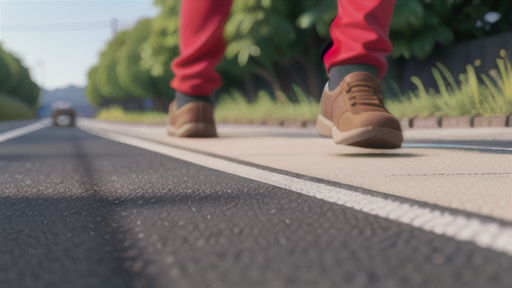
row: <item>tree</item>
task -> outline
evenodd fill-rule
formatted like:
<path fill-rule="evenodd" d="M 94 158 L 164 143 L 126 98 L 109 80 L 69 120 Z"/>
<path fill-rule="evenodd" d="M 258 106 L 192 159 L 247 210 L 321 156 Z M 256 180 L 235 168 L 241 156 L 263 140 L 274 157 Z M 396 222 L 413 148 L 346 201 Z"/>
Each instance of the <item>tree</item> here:
<path fill-rule="evenodd" d="M 129 31 L 122 31 L 116 35 L 114 39 L 108 43 L 107 48 L 100 53 L 100 60 L 97 68 L 96 83 L 99 94 L 105 98 L 111 100 L 118 100 L 127 99 L 129 95 L 120 84 L 119 81 L 116 70 L 118 62 L 118 53 L 125 43 L 128 36 Z"/>
<path fill-rule="evenodd" d="M 39 99 L 40 89 L 38 85 L 32 81 L 28 69 L 23 65 L 19 59 L 10 53 L 6 52 L 0 45 L 0 93 L 9 95 L 27 104 L 32 109 L 36 108 Z"/>
<path fill-rule="evenodd" d="M 409 0 L 396 2 L 393 18 L 390 29 L 390 37 L 393 44 L 393 58 L 403 57 L 407 59 L 413 56 L 419 59 L 423 59 L 430 55 L 437 44 L 445 46 L 473 39 L 509 31 L 511 27 L 512 1 L 497 1 L 429 0 Z M 500 19 L 493 23 L 486 20 L 487 13 L 495 11 Z"/>
<path fill-rule="evenodd" d="M 102 107 L 104 103 L 105 99 L 105 97 L 101 94 L 100 94 L 97 83 L 97 77 L 98 65 L 96 65 L 90 69 L 88 73 L 88 84 L 86 88 L 86 96 L 91 104 L 95 107 L 98 108 Z"/>
<path fill-rule="evenodd" d="M 321 58 L 321 51 L 330 40 L 329 27 L 337 13 L 336 0 L 311 1 L 245 0 L 233 2 L 231 14 L 226 24 L 224 34 L 227 46 L 225 56 L 218 68 L 226 87 L 244 89 L 249 98 L 253 97 L 259 89 L 270 86 L 279 101 L 287 102 L 286 96 L 293 98 L 292 83 L 297 84 L 317 99 L 326 76 Z M 180 1 L 155 0 L 154 4 L 162 8 L 157 18 L 140 21 L 132 30 L 119 33 L 101 54 L 99 63 L 90 77 L 95 86 L 91 93 L 94 97 L 103 99 L 101 103 L 135 97 L 139 99 L 152 98 L 158 110 L 165 111 L 174 94 L 168 83 L 174 76 L 170 68 L 171 63 L 179 54 L 179 19 Z M 510 22 L 512 15 L 512 1 L 408 0 L 397 1 L 390 29 L 390 37 L 394 47 L 392 58 L 426 58 L 438 45 L 447 45 L 491 34 L 510 30 Z M 501 19 L 491 21 L 487 13 L 495 11 Z"/>
<path fill-rule="evenodd" d="M 150 18 L 138 22 L 134 28 L 130 30 L 126 37 L 125 42 L 119 49 L 117 53 L 116 70 L 117 78 L 120 86 L 127 94 L 140 99 L 144 99 L 150 97 L 153 93 L 151 86 L 151 75 L 148 71 L 142 70 L 140 66 L 141 58 L 140 48 L 142 42 L 143 42 L 148 38 L 149 34 L 146 32 L 150 30 L 151 22 Z"/>
<path fill-rule="evenodd" d="M 252 75 L 257 76 L 269 83 L 277 99 L 282 102 L 286 102 L 286 92 L 283 85 L 289 75 L 280 72 L 281 68 L 291 65 L 302 48 L 301 42 L 297 35 L 297 30 L 294 24 L 295 18 L 293 6 L 281 1 L 263 0 L 253 0 L 249 1 L 234 1 L 231 14 L 225 26 L 224 35 L 227 43 L 225 58 L 218 68 L 224 78 L 231 78 L 244 82 L 246 87 L 254 86 Z M 248 94 L 255 94 L 255 92 L 248 91 Z"/>
<path fill-rule="evenodd" d="M 152 19 L 149 31 L 149 35 L 145 42 L 141 44 L 140 53 L 141 60 L 140 65 L 141 69 L 148 72 L 152 77 L 151 83 L 153 94 L 153 103 L 156 110 L 163 111 L 167 111 L 168 104 L 174 97 L 174 91 L 170 86 L 170 81 L 174 76 L 170 68 L 171 63 L 179 54 L 179 39 L 178 35 L 179 27 L 179 21 L 180 1 L 170 1 L 156 0 L 154 3 L 162 8 L 160 13 L 156 18 Z"/>
<path fill-rule="evenodd" d="M 0 91 L 3 92 L 12 90 L 16 86 L 20 72 L 20 68 L 17 64 L 16 59 L 13 55 L 3 50 L 0 45 L 0 79 L 3 79 L 0 82 Z"/>
<path fill-rule="evenodd" d="M 125 61 L 130 61 L 129 57 L 131 57 L 130 53 L 121 53 L 126 46 L 130 35 L 130 31 L 123 31 L 115 36 L 113 40 L 109 42 L 105 50 L 100 53 L 100 60 L 98 64 L 89 76 L 89 83 L 87 91 L 89 97 L 95 100 L 96 105 L 106 106 L 111 105 L 120 105 L 124 110 L 139 111 L 143 109 L 142 96 L 137 97 L 131 94 L 131 91 L 125 86 L 121 85 L 121 80 L 119 72 L 129 74 L 133 64 L 123 67 L 130 71 L 121 71 L 117 68 L 123 61 L 123 57 L 128 59 Z M 135 84 L 128 88 L 136 87 L 140 90 Z M 101 97 L 101 101 L 96 99 Z M 130 49 L 126 48 L 128 52 Z"/>

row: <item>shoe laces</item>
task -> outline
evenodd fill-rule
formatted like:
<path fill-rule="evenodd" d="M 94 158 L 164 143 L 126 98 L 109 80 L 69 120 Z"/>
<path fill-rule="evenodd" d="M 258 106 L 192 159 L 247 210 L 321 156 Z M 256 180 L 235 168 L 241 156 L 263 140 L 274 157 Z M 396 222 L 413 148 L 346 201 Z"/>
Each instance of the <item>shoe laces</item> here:
<path fill-rule="evenodd" d="M 366 81 L 355 81 L 347 84 L 348 88 L 346 92 L 351 107 L 354 107 L 358 105 L 364 105 L 378 107 L 384 107 L 381 91 L 378 85 L 375 85 L 374 83 Z"/>

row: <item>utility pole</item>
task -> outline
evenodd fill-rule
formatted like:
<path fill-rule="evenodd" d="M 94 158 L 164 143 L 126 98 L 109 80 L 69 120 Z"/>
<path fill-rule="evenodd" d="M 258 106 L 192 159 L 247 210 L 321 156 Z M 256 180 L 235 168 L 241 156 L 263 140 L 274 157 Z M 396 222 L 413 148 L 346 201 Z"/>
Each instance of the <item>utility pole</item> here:
<path fill-rule="evenodd" d="M 112 18 L 110 22 L 112 37 L 113 38 L 117 35 L 118 29 L 118 19 L 116 18 Z"/>

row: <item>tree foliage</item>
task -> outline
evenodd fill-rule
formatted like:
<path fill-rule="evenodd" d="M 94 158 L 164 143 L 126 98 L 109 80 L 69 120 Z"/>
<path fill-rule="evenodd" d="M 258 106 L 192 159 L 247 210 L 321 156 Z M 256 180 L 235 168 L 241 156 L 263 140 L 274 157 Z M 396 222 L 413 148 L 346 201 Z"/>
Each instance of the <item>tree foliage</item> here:
<path fill-rule="evenodd" d="M 119 78 L 117 72 L 117 66 L 119 62 L 119 58 L 118 56 L 121 49 L 124 45 L 129 35 L 129 31 L 122 31 L 109 43 L 104 51 L 100 55 L 100 59 L 96 79 L 97 86 L 99 93 L 109 100 L 128 98 L 129 94 L 123 88 L 119 82 Z"/>
<path fill-rule="evenodd" d="M 245 0 L 233 2 L 231 13 L 225 27 L 224 34 L 227 45 L 224 58 L 217 68 L 227 86 L 245 89 L 246 95 L 255 94 L 254 86 L 266 82 L 278 99 L 294 93 L 291 84 L 295 83 L 310 95 L 319 94 L 326 75 L 321 60 L 321 52 L 330 40 L 329 27 L 337 12 L 336 0 L 312 1 Z M 125 99 L 142 99 L 151 98 L 155 102 L 162 100 L 168 101 L 174 96 L 168 82 L 174 77 L 169 65 L 179 54 L 179 21 L 180 1 L 154 0 L 161 10 L 157 17 L 140 21 L 133 29 L 119 33 L 107 46 L 101 54 L 99 63 L 90 70 L 87 94 L 92 103 L 99 106 Z M 392 57 L 417 58 L 422 59 L 431 54 L 436 47 L 503 32 L 510 31 L 512 1 L 414 0 L 401 0 L 396 3 L 390 30 L 390 37 L 394 47 Z M 496 12 L 493 19 L 488 18 L 490 12 Z"/>
<path fill-rule="evenodd" d="M 120 32 L 109 42 L 105 50 L 101 52 L 98 64 L 91 69 L 88 74 L 89 83 L 86 93 L 92 104 L 97 107 L 121 103 L 128 100 L 140 100 L 152 98 L 157 106 L 162 99 L 170 99 L 173 91 L 168 84 L 172 76 L 169 68 L 171 61 L 179 54 L 178 41 L 179 1 L 157 1 L 162 7 L 162 12 L 154 19 L 144 19 L 138 22 L 132 29 Z M 165 110 L 167 105 L 160 105 L 159 110 Z"/>
<path fill-rule="evenodd" d="M 32 81 L 29 71 L 21 62 L 17 57 L 6 51 L 0 46 L 0 93 L 5 94 L 18 100 L 26 104 L 31 108 L 35 108 L 38 102 L 40 91 L 40 89 L 38 85 Z"/>
<path fill-rule="evenodd" d="M 88 84 L 86 88 L 86 95 L 89 101 L 93 106 L 97 107 L 101 107 L 106 98 L 105 96 L 100 93 L 98 88 L 97 77 L 98 65 L 96 65 L 89 70 L 88 75 Z"/>
<path fill-rule="evenodd" d="M 154 4 L 161 8 L 160 14 L 152 20 L 148 31 L 148 37 L 140 46 L 140 53 L 141 59 L 139 68 L 150 73 L 152 80 L 151 84 L 153 101 L 159 108 L 158 109 L 164 111 L 168 108 L 166 104 L 172 99 L 174 94 L 172 89 L 169 84 L 170 81 L 174 76 L 170 68 L 171 63 L 179 54 L 179 39 L 178 35 L 179 27 L 179 21 L 180 1 L 174 1 L 156 0 Z"/>
<path fill-rule="evenodd" d="M 325 38 L 325 39 L 330 38 L 330 33 L 329 31 L 331 23 L 337 14 L 337 7 L 336 0 L 330 0 L 326 1 L 319 1 L 321 2 L 307 1 L 301 2 L 302 7 L 302 11 L 301 15 L 297 18 L 296 24 L 299 28 L 304 29 L 308 29 L 313 27 L 320 37 Z"/>
<path fill-rule="evenodd" d="M 140 68 L 141 57 L 140 52 L 140 43 L 145 41 L 147 38 L 151 23 L 150 19 L 145 19 L 138 22 L 134 28 L 130 32 L 127 36 L 124 44 L 117 53 L 117 57 L 116 74 L 121 88 L 128 94 L 134 97 L 142 99 L 148 96 L 148 92 L 151 91 L 150 87 L 151 77 L 150 73 L 141 69 Z"/>
<path fill-rule="evenodd" d="M 252 65 L 258 65 L 263 67 L 268 70 L 273 70 L 272 62 L 276 59 L 289 57 L 296 46 L 292 44 L 296 37 L 296 32 L 292 21 L 291 23 L 287 16 L 289 8 L 285 2 L 268 0 L 264 1 L 252 0 L 248 1 L 234 1 L 231 16 L 225 25 L 224 34 L 227 44 L 225 55 L 226 59 L 232 59 L 236 57 L 237 63 L 241 68 L 253 61 Z"/>
<path fill-rule="evenodd" d="M 141 68 L 149 71 L 154 77 L 167 76 L 167 80 L 171 78 L 173 72 L 169 69 L 172 60 L 179 55 L 179 39 L 178 35 L 179 29 L 179 21 L 180 1 L 175 1 L 155 0 L 155 4 L 161 8 L 160 14 L 152 20 L 148 38 L 141 46 Z"/>
<path fill-rule="evenodd" d="M 409 0 L 407 1 L 397 1 L 395 7 L 390 30 L 390 38 L 393 44 L 393 58 L 403 57 L 407 59 L 413 56 L 422 60 L 432 53 L 437 43 L 444 46 L 489 35 L 510 31 L 512 5 L 512 1 L 483 1 L 477 0 L 473 1 L 453 0 Z M 502 16 L 496 23 L 490 23 L 485 19 L 487 14 L 493 11 Z"/>
<path fill-rule="evenodd" d="M 271 85 L 276 97 L 282 101 L 286 98 L 276 70 L 276 62 L 292 58 L 298 50 L 299 45 L 296 45 L 297 37 L 297 32 L 294 24 L 290 19 L 291 6 L 287 2 L 267 0 L 250 0 L 248 1 L 234 1 L 231 14 L 225 26 L 224 35 L 227 44 L 225 54 L 225 60 L 219 67 L 219 71 L 225 75 L 229 73 L 231 77 L 242 79 L 254 74 L 264 79 Z"/>

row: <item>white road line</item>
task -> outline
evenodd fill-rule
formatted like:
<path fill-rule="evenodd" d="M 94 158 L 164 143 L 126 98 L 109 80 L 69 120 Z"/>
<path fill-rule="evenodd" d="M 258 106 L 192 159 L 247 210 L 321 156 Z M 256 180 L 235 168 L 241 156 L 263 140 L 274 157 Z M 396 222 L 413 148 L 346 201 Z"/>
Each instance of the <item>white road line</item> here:
<path fill-rule="evenodd" d="M 512 148 L 498 147 L 481 146 L 465 145 L 454 144 L 442 143 L 403 143 L 402 147 L 407 148 L 438 148 L 459 149 L 481 150 L 483 150 L 512 151 Z"/>
<path fill-rule="evenodd" d="M 35 123 L 12 130 L 8 131 L 9 132 L 0 133 L 0 143 L 8 140 L 14 138 L 33 132 L 49 126 L 51 125 L 51 123 L 50 119 L 45 119 Z"/>
<path fill-rule="evenodd" d="M 162 144 L 105 131 L 96 130 L 79 124 L 79 128 L 101 137 L 141 148 L 203 166 L 272 185 L 321 199 L 385 218 L 413 226 L 431 232 L 458 240 L 472 242 L 479 246 L 512 255 L 512 226 L 489 220 L 482 220 L 475 217 L 468 217 L 460 214 L 447 212 L 372 196 L 309 181 L 295 178 L 239 164 L 213 157 L 175 148 Z"/>

